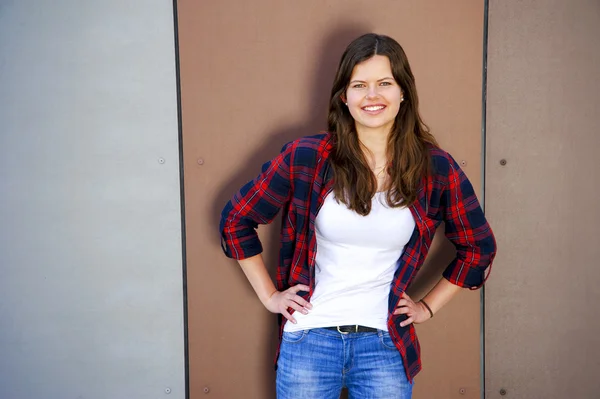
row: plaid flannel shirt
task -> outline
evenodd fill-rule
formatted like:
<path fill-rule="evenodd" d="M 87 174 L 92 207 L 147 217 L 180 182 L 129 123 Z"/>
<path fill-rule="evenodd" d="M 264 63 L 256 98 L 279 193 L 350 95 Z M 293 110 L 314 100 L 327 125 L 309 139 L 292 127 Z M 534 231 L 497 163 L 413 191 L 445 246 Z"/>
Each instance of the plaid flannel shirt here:
<path fill-rule="evenodd" d="M 285 145 L 277 157 L 263 165 L 261 174 L 242 188 L 223 209 L 220 225 L 222 246 L 227 257 L 242 259 L 262 253 L 262 246 L 255 231 L 259 224 L 269 224 L 282 209 L 281 241 L 276 286 L 279 291 L 298 284 L 310 286 L 310 292 L 298 292 L 304 298 L 309 301 L 315 286 L 315 261 L 317 249 L 315 230 L 315 219 L 326 196 L 333 190 L 332 173 L 328 159 L 333 147 L 332 135 L 325 133 L 299 139 Z M 430 151 L 434 167 L 431 177 L 423 182 L 416 201 L 409 207 L 416 223 L 415 230 L 397 262 L 397 267 L 390 290 L 387 323 L 389 332 L 403 359 L 409 381 L 421 370 L 420 347 L 413 324 L 399 327 L 406 315 L 392 315 L 398 302 L 422 265 L 428 252 L 437 227 L 445 221 L 445 234 L 457 249 L 457 256 L 444 271 L 443 277 L 452 283 L 466 288 L 477 289 L 486 281 L 485 270 L 491 265 L 496 249 L 495 239 L 482 211 L 471 184 L 455 160 L 445 151 L 432 147 Z M 285 320 L 280 325 L 280 342 Z"/>

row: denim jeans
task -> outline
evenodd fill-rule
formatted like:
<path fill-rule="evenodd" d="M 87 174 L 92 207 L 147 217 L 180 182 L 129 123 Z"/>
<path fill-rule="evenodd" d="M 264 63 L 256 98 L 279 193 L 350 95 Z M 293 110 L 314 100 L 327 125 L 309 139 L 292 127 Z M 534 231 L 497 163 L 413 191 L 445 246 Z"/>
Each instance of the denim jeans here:
<path fill-rule="evenodd" d="M 387 331 L 343 334 L 338 332 L 320 328 L 295 332 L 284 332 L 278 362 L 276 387 L 278 399 L 339 399 L 342 388 L 347 387 L 350 399 L 411 399 L 413 385 L 408 381 L 400 354 Z"/>

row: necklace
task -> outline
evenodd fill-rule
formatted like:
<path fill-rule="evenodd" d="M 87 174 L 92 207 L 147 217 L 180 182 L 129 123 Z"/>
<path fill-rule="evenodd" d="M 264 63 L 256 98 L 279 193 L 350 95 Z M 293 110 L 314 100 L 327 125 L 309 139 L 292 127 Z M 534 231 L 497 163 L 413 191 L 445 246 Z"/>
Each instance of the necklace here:
<path fill-rule="evenodd" d="M 385 171 L 386 165 L 384 165 L 379 167 L 373 168 L 371 169 L 373 173 L 375 173 L 375 174 L 376 178 L 379 178 L 383 171 Z M 377 169 L 381 169 L 380 171 L 376 173 L 375 172 Z"/>

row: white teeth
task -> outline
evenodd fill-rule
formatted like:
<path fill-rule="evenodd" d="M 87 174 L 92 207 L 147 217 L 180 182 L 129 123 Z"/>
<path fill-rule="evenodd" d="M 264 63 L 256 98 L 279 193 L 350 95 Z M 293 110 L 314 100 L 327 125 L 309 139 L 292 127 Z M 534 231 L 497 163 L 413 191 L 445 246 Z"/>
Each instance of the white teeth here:
<path fill-rule="evenodd" d="M 376 111 L 380 110 L 384 108 L 384 106 L 367 106 L 369 107 L 365 107 L 362 109 L 369 111 Z"/>

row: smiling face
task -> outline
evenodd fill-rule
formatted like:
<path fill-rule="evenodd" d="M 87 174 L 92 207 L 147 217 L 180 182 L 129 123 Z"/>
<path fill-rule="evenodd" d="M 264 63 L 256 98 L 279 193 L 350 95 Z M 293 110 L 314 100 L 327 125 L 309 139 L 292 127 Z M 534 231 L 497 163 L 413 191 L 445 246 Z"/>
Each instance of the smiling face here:
<path fill-rule="evenodd" d="M 345 99 L 350 113 L 354 119 L 357 132 L 361 134 L 370 131 L 376 131 L 388 134 L 391 130 L 403 99 L 401 88 L 394 79 L 388 57 L 379 55 L 374 56 L 356 65 L 353 70 L 346 92 Z"/>

